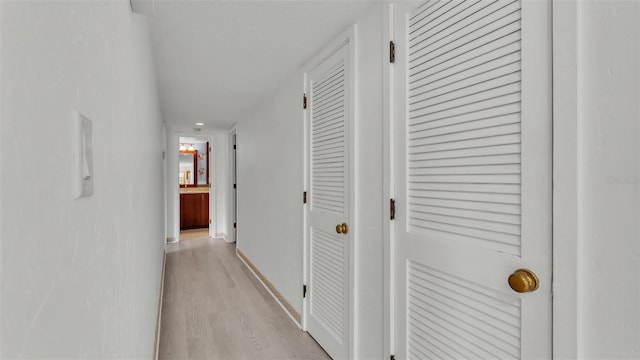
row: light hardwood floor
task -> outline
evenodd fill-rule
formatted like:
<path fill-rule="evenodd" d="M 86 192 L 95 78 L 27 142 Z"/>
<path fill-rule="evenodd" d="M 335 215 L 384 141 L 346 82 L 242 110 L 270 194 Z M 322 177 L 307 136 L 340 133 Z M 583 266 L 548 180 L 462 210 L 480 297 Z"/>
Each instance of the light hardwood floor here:
<path fill-rule="evenodd" d="M 180 231 L 180 241 L 192 240 L 199 239 L 207 238 L 209 235 L 209 228 L 201 228 L 203 229 L 198 229 L 184 230 Z"/>
<path fill-rule="evenodd" d="M 228 244 L 219 239 L 206 238 L 174 244 L 169 244 L 167 248 L 165 284 L 160 335 L 159 359 L 330 359 L 327 355 L 307 333 L 301 331 L 292 321 L 245 265 L 236 257 L 234 244 Z"/>

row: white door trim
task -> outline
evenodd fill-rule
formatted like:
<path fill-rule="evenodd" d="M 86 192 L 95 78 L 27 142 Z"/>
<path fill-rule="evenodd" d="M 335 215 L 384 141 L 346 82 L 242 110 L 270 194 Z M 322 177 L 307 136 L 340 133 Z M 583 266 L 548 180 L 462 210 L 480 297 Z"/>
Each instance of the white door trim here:
<path fill-rule="evenodd" d="M 580 211 L 578 194 L 580 190 L 579 175 L 579 133 L 580 81 L 579 77 L 580 65 L 579 51 L 580 43 L 579 25 L 580 9 L 579 1 L 554 1 L 552 5 L 553 50 L 552 54 L 553 72 L 553 239 L 553 321 L 553 358 L 578 358 L 578 314 L 580 310 L 578 306 L 578 255 L 579 217 Z"/>
<path fill-rule="evenodd" d="M 209 237 L 215 237 L 217 226 L 217 221 L 215 221 L 217 215 L 216 210 L 217 209 L 215 197 L 216 191 L 214 181 L 212 181 L 216 166 L 215 155 L 217 154 L 212 150 L 209 154 L 209 182 L 211 186 L 209 189 L 209 218 L 211 222 L 209 225 Z M 179 145 L 180 137 L 191 137 L 200 138 L 209 142 L 210 149 L 215 149 L 215 138 L 213 135 L 205 134 L 196 134 L 184 132 L 178 132 L 173 134 Z M 175 203 L 176 221 L 177 230 L 176 231 L 176 238 L 178 242 L 181 241 L 180 236 L 180 203 L 179 180 L 177 176 L 175 178 L 174 186 L 177 190 L 177 198 Z M 175 167 L 179 167 L 178 162 Z"/>
<path fill-rule="evenodd" d="M 195 133 L 184 130 L 168 127 L 167 131 L 168 135 L 165 156 L 167 166 L 165 179 L 167 185 L 166 192 L 166 198 L 167 232 L 167 239 L 175 239 L 175 242 L 180 242 L 180 204 L 179 181 L 178 177 L 171 174 L 178 174 L 178 159 L 177 152 L 170 149 L 177 149 L 180 137 L 196 137 L 208 141 L 209 145 L 212 150 L 209 157 L 209 174 L 211 186 L 209 190 L 209 217 L 212 221 L 209 227 L 209 236 L 213 237 L 217 234 L 218 225 L 216 219 L 218 210 L 216 195 L 216 186 L 214 177 L 217 162 L 222 160 L 216 157 L 215 147 L 216 143 L 215 134 L 209 133 Z M 167 216 L 170 214 L 174 216 Z"/>
<path fill-rule="evenodd" d="M 383 180 L 383 202 L 382 206 L 383 210 L 382 228 L 383 232 L 383 292 L 384 296 L 383 303 L 383 336 L 384 340 L 383 349 L 383 355 L 386 360 L 395 352 L 395 324 L 394 269 L 394 254 L 393 249 L 395 228 L 394 222 L 390 220 L 390 200 L 395 198 L 395 177 L 392 169 L 395 157 L 394 144 L 394 109 L 393 105 L 394 89 L 394 65 L 389 61 L 390 41 L 394 41 L 394 5 L 390 4 L 383 8 L 383 64 L 382 84 L 383 95 L 382 99 L 383 127 Z"/>
<path fill-rule="evenodd" d="M 237 125 L 233 125 L 228 132 L 228 149 L 229 153 L 228 157 L 229 161 L 228 172 L 228 177 L 229 199 L 227 204 L 228 214 L 228 230 L 227 241 L 232 243 L 237 241 L 237 228 L 232 227 L 235 221 L 237 227 L 237 185 L 235 190 L 233 186 L 235 180 L 237 184 L 237 178 L 235 178 L 234 180 L 234 171 L 236 177 L 237 177 L 237 152 L 237 147 L 234 151 L 234 134 L 236 138 L 235 141 L 237 144 Z"/>
<path fill-rule="evenodd" d="M 350 224 L 349 229 L 351 236 L 349 260 L 349 299 L 348 303 L 350 317 L 348 321 L 349 335 L 348 353 L 350 359 L 354 358 L 356 324 L 357 324 L 355 311 L 356 295 L 355 287 L 357 286 L 355 279 L 357 278 L 355 273 L 357 257 L 355 252 L 358 230 L 356 220 L 357 211 L 356 207 L 355 190 L 356 176 L 355 165 L 353 161 L 356 157 L 356 145 L 357 137 L 354 132 L 358 114 L 357 109 L 357 56 L 356 46 L 357 36 L 357 25 L 354 24 L 346 31 L 339 36 L 303 66 L 304 72 L 304 83 L 302 88 L 305 95 L 308 91 L 306 87 L 307 74 L 345 44 L 349 45 L 349 66 L 351 70 L 349 74 L 349 96 L 351 100 L 349 104 L 349 112 L 351 120 L 349 126 L 349 155 L 351 159 L 349 173 L 349 185 L 351 189 L 348 201 L 350 202 L 349 211 Z M 303 253 L 304 284 L 309 284 L 309 267 L 310 263 L 309 256 L 309 235 L 307 231 L 307 217 L 308 207 L 305 203 L 304 210 L 304 225 L 303 236 L 304 240 Z M 309 128 L 307 124 L 307 111 L 303 109 L 304 133 L 304 182 L 304 188 L 309 194 L 310 186 L 307 171 L 309 166 L 308 159 L 307 141 Z M 307 296 L 303 300 L 302 329 L 307 331 L 308 301 Z"/>

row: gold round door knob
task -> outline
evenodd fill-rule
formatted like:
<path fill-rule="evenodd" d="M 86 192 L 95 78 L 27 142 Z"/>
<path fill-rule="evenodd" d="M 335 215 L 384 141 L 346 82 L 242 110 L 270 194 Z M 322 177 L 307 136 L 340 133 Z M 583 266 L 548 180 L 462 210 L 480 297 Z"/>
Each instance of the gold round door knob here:
<path fill-rule="evenodd" d="M 341 223 L 343 224 L 338 224 L 336 227 L 336 232 L 339 234 L 347 234 L 348 232 L 348 227 L 346 223 Z"/>
<path fill-rule="evenodd" d="M 510 287 L 515 291 L 519 293 L 523 293 L 535 291 L 539 286 L 539 282 L 537 277 L 534 273 L 529 270 L 525 269 L 517 269 L 514 273 L 509 276 L 508 281 Z"/>

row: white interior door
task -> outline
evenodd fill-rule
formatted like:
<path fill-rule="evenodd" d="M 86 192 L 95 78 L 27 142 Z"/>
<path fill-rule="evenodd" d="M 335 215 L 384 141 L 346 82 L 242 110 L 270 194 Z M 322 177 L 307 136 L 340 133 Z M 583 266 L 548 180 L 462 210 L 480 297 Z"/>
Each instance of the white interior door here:
<path fill-rule="evenodd" d="M 431 1 L 396 5 L 394 18 L 396 50 L 395 75 L 395 130 L 396 218 L 395 233 L 396 355 L 400 358 L 424 359 L 433 358 L 551 358 L 551 7 L 549 1 L 484 1 Z M 539 289 L 519 294 L 510 288 L 507 278 L 519 268 L 530 269 L 538 277 Z"/>
<path fill-rule="evenodd" d="M 308 258 L 309 274 L 307 311 L 306 322 L 308 331 L 333 359 L 347 358 L 349 346 L 350 262 L 350 247 L 351 235 L 349 231 L 350 217 L 350 129 L 351 117 L 350 104 L 349 45 L 345 44 L 316 67 L 307 76 L 308 102 L 308 162 L 310 191 L 308 197 L 309 204 L 307 216 Z"/>
<path fill-rule="evenodd" d="M 233 229 L 231 229 L 232 237 L 232 242 L 237 242 L 237 140 L 235 131 L 231 136 L 232 143 L 232 147 L 231 151 L 232 155 L 232 181 L 233 185 L 232 194 L 232 211 L 233 225 Z"/>

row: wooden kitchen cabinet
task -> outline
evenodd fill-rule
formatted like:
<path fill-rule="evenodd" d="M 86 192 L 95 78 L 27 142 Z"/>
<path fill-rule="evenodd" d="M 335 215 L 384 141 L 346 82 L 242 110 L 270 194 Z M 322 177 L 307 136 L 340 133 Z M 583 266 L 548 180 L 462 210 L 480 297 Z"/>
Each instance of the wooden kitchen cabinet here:
<path fill-rule="evenodd" d="M 209 226 L 209 193 L 184 193 L 180 195 L 180 230 L 186 229 L 205 228 Z"/>

